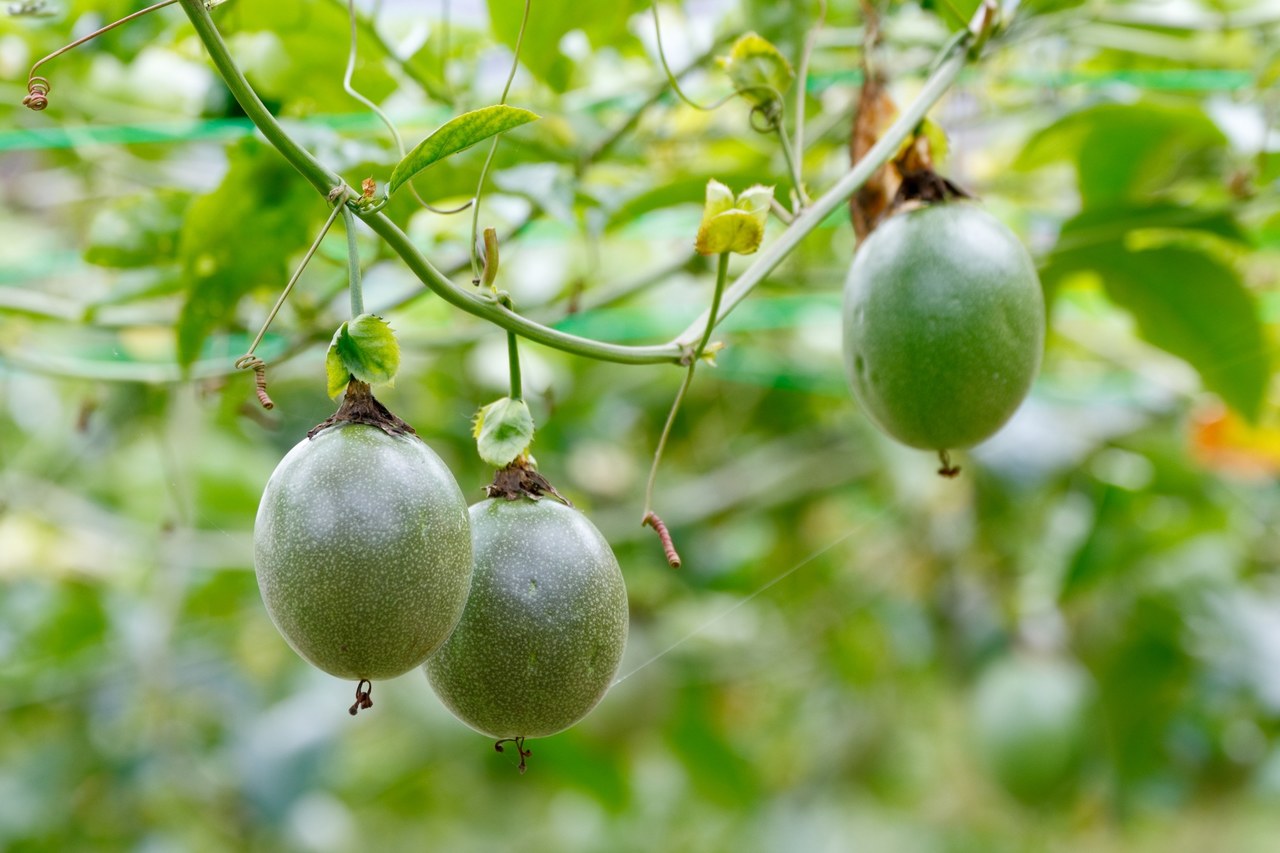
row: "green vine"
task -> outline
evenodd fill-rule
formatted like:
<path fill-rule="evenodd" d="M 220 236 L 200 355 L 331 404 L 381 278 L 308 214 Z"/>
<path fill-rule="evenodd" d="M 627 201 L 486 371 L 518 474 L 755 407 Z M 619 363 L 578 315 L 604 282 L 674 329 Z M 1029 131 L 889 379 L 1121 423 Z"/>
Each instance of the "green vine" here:
<path fill-rule="evenodd" d="M 725 290 L 718 310 L 706 312 L 678 337 L 661 345 L 632 346 L 608 343 L 565 333 L 525 318 L 486 295 L 475 294 L 456 285 L 431 264 L 398 225 L 381 212 L 354 207 L 352 212 L 364 221 L 429 289 L 456 307 L 499 326 L 516 335 L 579 356 L 623 364 L 682 364 L 691 345 L 701 338 L 705 330 L 719 324 L 797 245 L 891 158 L 922 117 L 951 87 L 967 60 L 967 45 L 978 33 L 971 30 L 943 49 L 936 67 L 918 96 L 865 156 L 829 190 L 793 220 L 783 233 L 757 255 L 756 260 Z M 216 69 L 243 110 L 267 140 L 323 196 L 333 187 L 342 184 L 342 179 L 299 145 L 270 113 L 233 60 L 222 37 L 201 0 L 178 0 Z M 355 192 L 346 190 L 346 201 L 358 201 Z"/>

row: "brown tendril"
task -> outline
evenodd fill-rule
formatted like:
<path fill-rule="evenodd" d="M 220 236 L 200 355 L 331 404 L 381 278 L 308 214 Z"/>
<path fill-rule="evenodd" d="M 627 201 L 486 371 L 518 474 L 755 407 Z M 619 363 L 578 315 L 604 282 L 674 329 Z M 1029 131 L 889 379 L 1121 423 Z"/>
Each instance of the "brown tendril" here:
<path fill-rule="evenodd" d="M 505 743 L 511 743 L 516 746 L 520 758 L 518 766 L 518 771 L 522 776 L 527 770 L 526 760 L 532 755 L 532 751 L 525 748 L 525 736 L 517 736 L 515 737 L 501 738 L 495 742 L 494 747 L 496 752 L 501 753 L 505 752 L 503 745 Z"/>
<path fill-rule="evenodd" d="M 654 529 L 660 540 L 667 560 L 671 568 L 676 569 L 681 567 L 682 561 L 675 547 L 668 528 L 659 516 L 654 511 L 648 511 L 642 520 L 642 526 L 648 526 Z"/>
<path fill-rule="evenodd" d="M 23 105 L 34 111 L 43 111 L 48 105 L 47 95 L 51 88 L 48 80 L 40 76 L 31 76 L 28 81 L 28 93 L 22 100 Z"/>
<path fill-rule="evenodd" d="M 258 401 L 264 409 L 270 410 L 274 408 L 274 403 L 267 392 L 265 369 L 265 362 L 257 356 L 250 354 L 241 357 L 233 364 L 238 369 L 252 369 L 255 374 L 255 391 Z"/>
<path fill-rule="evenodd" d="M 22 100 L 23 105 L 35 111 L 42 111 L 48 107 L 48 94 L 51 88 L 47 79 L 36 74 L 37 69 L 45 63 L 113 29 L 149 13 L 177 2 L 177 0 L 162 0 L 162 1 L 112 22 L 64 46 L 40 59 L 31 67 L 27 85 L 28 93 Z"/>

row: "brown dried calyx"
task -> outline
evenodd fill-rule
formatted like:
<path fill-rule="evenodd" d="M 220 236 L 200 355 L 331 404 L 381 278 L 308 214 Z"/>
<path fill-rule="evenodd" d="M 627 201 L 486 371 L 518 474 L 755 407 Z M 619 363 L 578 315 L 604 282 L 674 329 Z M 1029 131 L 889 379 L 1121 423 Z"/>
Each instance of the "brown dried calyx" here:
<path fill-rule="evenodd" d="M 901 179 L 889 210 L 891 214 L 910 202 L 933 203 L 959 198 L 972 198 L 971 194 L 934 170 L 930 142 L 925 135 L 919 133 L 893 163 Z"/>
<path fill-rule="evenodd" d="M 488 497 L 510 500 L 525 498 L 536 500 L 548 494 L 568 506 L 573 506 L 572 502 L 558 492 L 552 484 L 532 467 L 526 457 L 521 457 L 505 467 L 496 471 L 493 482 L 484 488 Z"/>
<path fill-rule="evenodd" d="M 897 109 L 887 90 L 884 74 L 864 61 L 863 68 L 864 77 L 850 143 L 851 162 L 857 163 L 866 155 L 897 116 Z M 850 216 L 859 242 L 869 236 L 885 213 L 900 184 L 900 176 L 892 163 L 886 163 L 877 170 L 850 199 Z"/>
<path fill-rule="evenodd" d="M 348 423 L 355 423 L 375 426 L 389 435 L 416 435 L 415 429 L 390 411 L 373 396 L 369 384 L 352 378 L 347 386 L 342 403 L 334 414 L 310 430 L 307 434 L 308 438 L 312 438 L 321 431 L 330 427 Z"/>

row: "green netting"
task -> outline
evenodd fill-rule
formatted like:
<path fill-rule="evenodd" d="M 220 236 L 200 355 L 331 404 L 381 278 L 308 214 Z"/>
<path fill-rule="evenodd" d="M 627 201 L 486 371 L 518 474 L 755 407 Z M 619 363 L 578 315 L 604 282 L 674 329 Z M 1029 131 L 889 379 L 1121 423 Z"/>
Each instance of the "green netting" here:
<path fill-rule="evenodd" d="M 0 131 L 0 152 L 71 148 L 108 144 L 145 144 L 234 139 L 254 133 L 252 123 L 243 117 L 74 127 L 56 126 L 25 128 Z M 1097 88 L 1123 84 L 1153 91 L 1232 92 L 1256 87 L 1257 79 L 1251 72 L 1225 69 L 1161 69 L 1157 70 L 1065 71 L 1013 71 L 1002 81 L 1013 85 L 1058 88 L 1075 85 Z M 313 115 L 297 121 L 303 124 L 347 131 L 375 131 L 383 127 L 376 117 L 368 113 Z M 820 92 L 835 85 L 858 85 L 861 81 L 861 70 L 853 70 L 811 75 L 807 87 L 810 92 Z M 407 124 L 421 123 L 431 127 L 450 117 L 447 111 L 437 108 L 402 119 Z M 619 107 L 625 99 L 611 99 L 594 105 L 594 111 Z"/>

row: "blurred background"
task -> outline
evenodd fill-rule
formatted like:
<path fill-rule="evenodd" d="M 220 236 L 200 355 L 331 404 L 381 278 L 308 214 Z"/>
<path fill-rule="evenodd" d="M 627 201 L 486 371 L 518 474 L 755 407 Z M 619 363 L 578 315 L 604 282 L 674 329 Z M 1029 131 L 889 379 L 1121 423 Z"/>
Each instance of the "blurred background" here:
<path fill-rule="evenodd" d="M 581 725 L 533 745 L 528 775 L 442 709 L 419 672 L 377 686 L 375 710 L 350 718 L 351 686 L 310 668 L 287 647 L 265 615 L 252 570 L 252 524 L 262 486 L 282 455 L 334 407 L 324 392 L 323 348 L 347 311 L 344 236 L 335 228 L 262 344 L 275 410 L 258 408 L 251 375 L 232 368 L 328 212 L 324 201 L 251 131 L 175 5 L 49 62 L 50 109 L 34 114 L 19 106 L 33 61 L 142 3 L 10 2 L 0 27 L 0 653 L 0 848 L 12 850 L 519 850 L 1273 851 L 1280 833 L 1280 429 L 1271 353 L 1280 315 L 1280 9 L 1275 2 L 1029 2 L 931 114 L 950 137 L 943 169 L 1018 233 L 1036 256 L 1051 307 L 1043 372 L 1019 414 L 991 441 L 961 456 L 958 480 L 935 477 L 936 459 L 885 440 L 853 404 L 841 371 L 839 297 L 855 243 L 845 210 L 829 218 L 715 334 L 728 346 L 698 377 L 675 425 L 655 497 L 686 562 L 674 572 L 639 521 L 646 470 L 681 371 L 594 363 L 526 343 L 522 349 L 540 467 L 609 537 L 629 583 L 632 634 L 617 686 Z M 743 101 L 697 112 L 669 95 L 646 3 L 576 4 L 535 0 L 510 101 L 544 116 L 501 139 L 479 220 L 503 233 L 500 283 L 527 314 L 567 331 L 622 343 L 664 342 L 707 305 L 714 275 L 691 251 L 706 180 L 791 187 L 776 139 L 753 132 Z M 387 176 L 398 157 L 388 131 L 341 87 L 349 42 L 346 2 L 229 0 L 212 12 L 249 80 L 297 139 L 349 181 Z M 498 101 L 524 6 L 514 0 L 361 3 L 355 86 L 389 112 L 410 146 L 457 112 Z M 505 334 L 435 298 L 365 231 L 366 304 L 397 328 L 406 358 L 397 384 L 378 395 L 440 452 L 472 499 L 489 479 L 468 431 L 474 409 L 506 392 Z M 704 104 L 732 91 L 711 58 L 747 30 L 759 31 L 796 63 L 824 7 L 809 1 L 690 0 L 659 5 L 668 60 Z M 849 168 L 848 136 L 862 76 L 865 9 L 831 0 L 815 39 L 805 97 L 804 175 L 816 196 Z M 904 108 L 974 0 L 880 4 L 878 65 Z M 437 216 L 400 192 L 388 210 L 436 264 L 464 283 L 471 215 Z M 427 201 L 451 207 L 474 193 L 485 144 L 430 170 L 417 184 Z"/>

